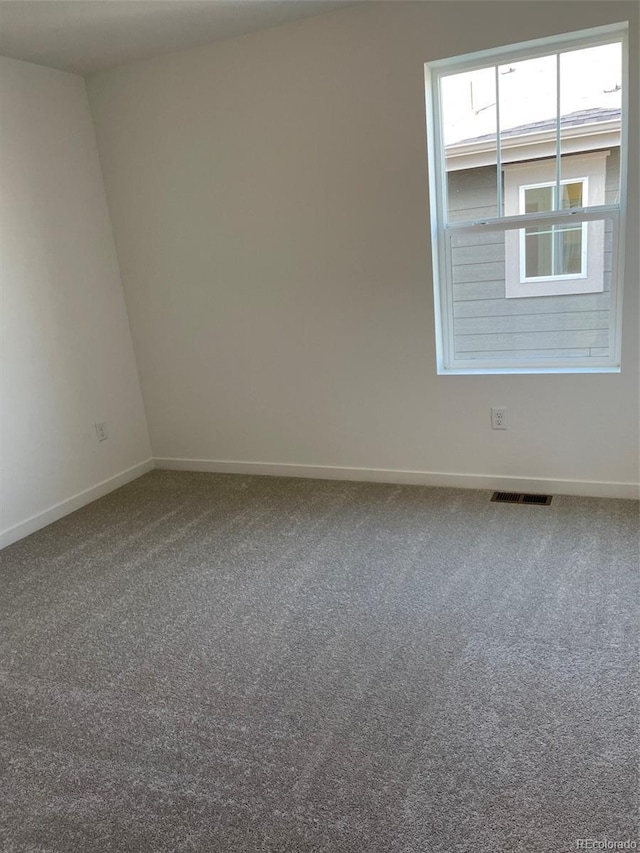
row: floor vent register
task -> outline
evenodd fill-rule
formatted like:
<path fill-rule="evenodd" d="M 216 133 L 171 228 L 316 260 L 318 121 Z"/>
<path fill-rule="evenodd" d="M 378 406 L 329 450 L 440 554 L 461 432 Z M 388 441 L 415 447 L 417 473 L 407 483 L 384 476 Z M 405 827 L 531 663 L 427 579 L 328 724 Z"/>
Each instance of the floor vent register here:
<path fill-rule="evenodd" d="M 531 504 L 547 506 L 551 504 L 552 499 L 551 495 L 532 494 L 509 492 L 501 492 L 499 491 L 492 494 L 491 501 L 496 502 L 518 504 Z"/>

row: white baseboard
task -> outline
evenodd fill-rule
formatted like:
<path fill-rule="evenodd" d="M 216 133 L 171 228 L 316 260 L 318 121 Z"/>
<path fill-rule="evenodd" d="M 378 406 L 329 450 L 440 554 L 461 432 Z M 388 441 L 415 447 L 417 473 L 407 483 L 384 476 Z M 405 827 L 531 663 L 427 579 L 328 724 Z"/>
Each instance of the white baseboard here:
<path fill-rule="evenodd" d="M 516 491 L 551 494 L 640 500 L 640 484 L 627 482 L 592 481 L 479 474 L 459 474 L 439 472 L 276 463 L 172 458 L 150 458 L 67 499 L 5 530 L 0 532 L 0 550 L 143 475 L 154 468 L 172 470 L 259 475 L 420 485 L 453 488 Z"/>
<path fill-rule="evenodd" d="M 150 458 L 138 464 L 83 491 L 5 530 L 0 532 L 0 550 L 21 539 L 105 495 L 143 475 L 154 468 L 154 460 Z"/>
<path fill-rule="evenodd" d="M 532 492 L 580 496 L 633 499 L 640 500 L 640 487 L 639 483 L 574 480 L 482 474 L 463 474 L 439 472 L 364 468 L 237 461 L 169 458 L 154 458 L 155 467 L 159 469 L 275 476 L 408 484 L 457 488 Z"/>

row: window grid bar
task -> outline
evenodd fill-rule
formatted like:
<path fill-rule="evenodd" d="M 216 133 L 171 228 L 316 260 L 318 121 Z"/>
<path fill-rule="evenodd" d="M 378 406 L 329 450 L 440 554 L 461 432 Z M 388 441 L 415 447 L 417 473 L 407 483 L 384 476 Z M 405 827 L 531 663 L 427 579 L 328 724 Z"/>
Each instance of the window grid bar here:
<path fill-rule="evenodd" d="M 560 60 L 560 53 L 556 53 L 556 58 L 556 181 L 554 191 L 554 210 L 560 210 L 560 193 L 561 171 L 561 139 L 560 122 L 561 100 Z"/>
<path fill-rule="evenodd" d="M 496 97 L 496 170 L 497 192 L 497 212 L 499 217 L 503 214 L 502 183 L 501 141 L 500 108 L 500 96 L 499 65 L 496 63 L 494 70 Z"/>

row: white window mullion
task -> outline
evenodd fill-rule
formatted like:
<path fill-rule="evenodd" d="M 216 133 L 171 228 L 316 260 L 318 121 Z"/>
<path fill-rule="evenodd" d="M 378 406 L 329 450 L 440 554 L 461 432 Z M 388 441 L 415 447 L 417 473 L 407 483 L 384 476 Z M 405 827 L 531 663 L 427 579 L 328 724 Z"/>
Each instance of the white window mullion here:
<path fill-rule="evenodd" d="M 502 145 L 500 117 L 500 97 L 499 66 L 496 64 L 495 69 L 496 110 L 496 160 L 497 202 L 497 216 L 500 217 L 504 214 L 503 206 L 502 173 L 502 162 L 501 149 Z"/>
<path fill-rule="evenodd" d="M 560 53 L 556 53 L 556 58 L 556 170 L 554 200 L 554 210 L 560 210 L 560 204 L 561 168 L 561 124 L 560 120 L 561 112 L 561 92 L 560 69 Z"/>

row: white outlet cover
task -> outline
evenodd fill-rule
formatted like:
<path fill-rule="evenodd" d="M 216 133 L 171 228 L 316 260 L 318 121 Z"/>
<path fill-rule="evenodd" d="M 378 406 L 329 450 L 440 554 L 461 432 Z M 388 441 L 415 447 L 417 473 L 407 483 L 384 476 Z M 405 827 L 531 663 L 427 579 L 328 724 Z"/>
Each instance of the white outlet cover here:
<path fill-rule="evenodd" d="M 493 430 L 505 430 L 508 428 L 507 419 L 507 411 L 506 407 L 500 406 L 500 407 L 491 407 L 491 425 Z"/>

